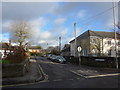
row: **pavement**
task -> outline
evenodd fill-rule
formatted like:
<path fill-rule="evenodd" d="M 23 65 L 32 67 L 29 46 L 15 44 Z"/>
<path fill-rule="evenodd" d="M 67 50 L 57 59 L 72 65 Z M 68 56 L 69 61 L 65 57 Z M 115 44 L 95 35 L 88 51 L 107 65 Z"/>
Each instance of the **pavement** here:
<path fill-rule="evenodd" d="M 80 65 L 76 66 L 76 68 L 71 68 L 71 72 L 75 73 L 76 74 L 85 78 L 89 78 L 98 77 L 111 76 L 120 75 L 120 69 L 112 68 L 108 68 L 98 67 L 94 67 L 83 65 Z M 71 67 L 73 67 L 75 66 L 71 64 Z"/>
<path fill-rule="evenodd" d="M 30 59 L 30 66 L 29 71 L 25 73 L 25 75 L 20 77 L 6 78 L 2 78 L 2 85 L 7 85 L 20 84 L 29 83 L 33 83 L 38 82 L 44 80 L 44 76 L 42 72 L 41 73 L 41 68 L 40 67 L 37 63 L 36 60 L 32 59 Z"/>

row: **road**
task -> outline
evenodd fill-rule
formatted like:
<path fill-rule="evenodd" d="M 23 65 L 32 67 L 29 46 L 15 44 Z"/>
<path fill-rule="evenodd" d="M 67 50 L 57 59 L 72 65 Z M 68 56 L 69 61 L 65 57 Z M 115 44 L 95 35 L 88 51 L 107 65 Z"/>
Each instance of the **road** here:
<path fill-rule="evenodd" d="M 36 58 L 37 62 L 38 63 L 39 63 L 42 68 L 42 69 L 46 75 L 45 78 L 45 80 L 38 83 L 23 85 L 13 86 L 8 88 L 118 88 L 119 85 L 120 87 L 119 79 L 120 77 L 118 76 L 111 76 L 101 77 L 89 78 L 85 78 L 79 75 L 72 72 L 70 71 L 73 71 L 78 68 L 78 66 L 72 65 L 68 63 L 67 64 L 63 64 L 52 62 L 46 58 L 44 57 L 38 57 Z"/>

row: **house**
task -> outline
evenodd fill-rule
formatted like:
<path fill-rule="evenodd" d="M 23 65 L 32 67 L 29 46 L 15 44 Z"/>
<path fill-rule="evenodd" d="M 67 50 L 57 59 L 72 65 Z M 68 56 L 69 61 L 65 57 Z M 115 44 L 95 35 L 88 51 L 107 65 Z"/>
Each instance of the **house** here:
<path fill-rule="evenodd" d="M 61 55 L 64 56 L 70 56 L 70 44 L 65 44 L 62 50 Z"/>
<path fill-rule="evenodd" d="M 4 42 L 5 43 L 1 42 L 0 43 L 0 58 L 1 58 L 5 57 L 5 53 L 9 53 L 11 51 L 9 49 L 10 45 L 9 44 Z"/>
<path fill-rule="evenodd" d="M 76 50 L 75 47 L 75 39 L 71 41 L 70 42 L 70 50 L 71 56 L 78 56 L 77 47 L 80 46 L 81 46 L 82 50 L 80 53 L 81 56 L 107 56 L 114 57 L 116 56 L 115 47 L 115 39 L 114 32 L 105 32 L 93 31 L 89 30 L 85 32 L 76 38 Z M 117 45 L 117 56 L 120 56 L 120 34 L 117 33 L 116 35 L 117 39 L 116 41 Z"/>
<path fill-rule="evenodd" d="M 56 47 L 51 46 L 47 48 L 48 53 L 51 53 L 53 51 L 59 51 L 59 46 L 54 46 Z"/>
<path fill-rule="evenodd" d="M 36 53 L 40 53 L 41 51 L 41 47 L 37 46 L 29 46 L 27 47 L 29 52 Z"/>

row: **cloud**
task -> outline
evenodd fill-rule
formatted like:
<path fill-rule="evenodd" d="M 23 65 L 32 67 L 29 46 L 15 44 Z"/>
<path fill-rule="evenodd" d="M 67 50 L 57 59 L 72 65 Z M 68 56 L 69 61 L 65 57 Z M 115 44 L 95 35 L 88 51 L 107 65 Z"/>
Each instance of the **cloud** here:
<path fill-rule="evenodd" d="M 61 34 L 64 35 L 68 33 L 68 29 L 66 27 L 62 32 L 61 30 Z"/>
<path fill-rule="evenodd" d="M 33 19 L 42 15 L 46 13 L 51 13 L 55 10 L 53 9 L 56 8 L 58 6 L 57 3 L 51 2 L 3 2 L 2 5 L 2 17 L 3 15 L 2 19 L 5 20 L 9 20 L 13 19 L 11 20 L 15 19 L 13 20 L 20 19 L 24 19 L 26 20 Z"/>
<path fill-rule="evenodd" d="M 48 32 L 44 31 L 46 32 L 41 32 L 41 37 L 40 35 L 41 39 L 49 39 L 51 37 L 51 33 L 47 31 Z"/>
<path fill-rule="evenodd" d="M 30 22 L 32 26 L 41 28 L 46 24 L 47 20 L 45 18 L 41 17 L 28 21 Z"/>
<path fill-rule="evenodd" d="M 37 42 L 40 44 L 42 44 L 46 42 L 47 41 L 41 40 Z"/>
<path fill-rule="evenodd" d="M 77 15 L 78 18 L 83 18 L 85 15 L 86 11 L 84 10 L 80 10 Z"/>
<path fill-rule="evenodd" d="M 60 25 L 64 23 L 66 20 L 65 18 L 59 18 L 54 21 L 54 22 L 56 25 Z"/>

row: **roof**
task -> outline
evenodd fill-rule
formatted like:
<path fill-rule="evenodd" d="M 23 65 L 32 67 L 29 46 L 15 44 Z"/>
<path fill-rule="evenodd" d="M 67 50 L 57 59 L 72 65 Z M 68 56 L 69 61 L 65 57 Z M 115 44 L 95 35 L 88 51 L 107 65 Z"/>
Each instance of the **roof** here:
<path fill-rule="evenodd" d="M 95 31 L 87 30 L 87 31 L 77 37 L 77 39 L 80 39 L 85 38 L 91 36 L 98 36 L 104 38 L 114 38 L 115 36 L 114 37 L 114 32 L 107 32 Z M 116 37 L 117 35 L 117 39 L 120 39 L 120 34 L 117 33 Z M 70 43 L 74 41 L 76 39 L 72 39 L 74 40 L 70 41 Z"/>
<path fill-rule="evenodd" d="M 8 43 L 4 43 L 0 42 L 0 47 L 3 48 L 9 48 L 9 44 Z"/>
<path fill-rule="evenodd" d="M 26 48 L 33 49 L 40 49 L 40 46 L 29 46 Z"/>
<path fill-rule="evenodd" d="M 62 52 L 70 51 L 70 44 L 65 44 L 62 50 Z"/>

